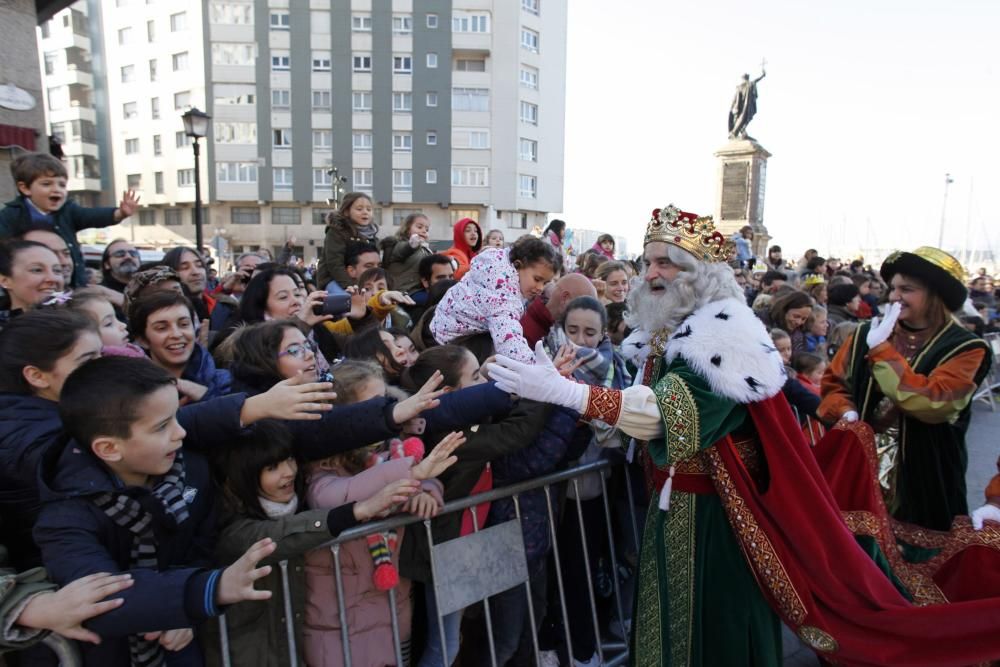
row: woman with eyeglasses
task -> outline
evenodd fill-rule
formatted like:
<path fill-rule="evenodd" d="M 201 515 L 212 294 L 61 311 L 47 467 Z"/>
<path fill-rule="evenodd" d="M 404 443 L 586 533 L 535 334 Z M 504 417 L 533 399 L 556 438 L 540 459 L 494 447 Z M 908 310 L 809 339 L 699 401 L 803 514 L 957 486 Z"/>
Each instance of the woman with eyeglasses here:
<path fill-rule="evenodd" d="M 0 311 L 0 327 L 10 319 L 42 303 L 63 289 L 63 274 L 59 257 L 49 248 L 43 244 L 31 241 L 11 241 L 0 245 L 0 285 L 6 293 L 9 301 L 5 310 Z"/>

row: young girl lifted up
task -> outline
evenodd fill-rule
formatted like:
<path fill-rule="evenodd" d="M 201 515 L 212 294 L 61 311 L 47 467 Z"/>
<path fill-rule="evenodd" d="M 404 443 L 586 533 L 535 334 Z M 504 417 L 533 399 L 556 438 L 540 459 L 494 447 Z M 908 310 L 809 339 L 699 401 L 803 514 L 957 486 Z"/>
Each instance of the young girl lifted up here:
<path fill-rule="evenodd" d="M 437 306 L 430 328 L 435 340 L 442 345 L 462 336 L 487 331 L 491 334 L 497 353 L 531 364 L 535 356 L 524 338 L 520 320 L 524 313 L 526 301 L 541 295 L 543 288 L 561 269 L 561 258 L 550 244 L 533 237 L 527 236 L 519 239 L 508 249 L 488 248 L 480 252 L 473 260 L 469 271 L 458 284 L 452 287 Z"/>

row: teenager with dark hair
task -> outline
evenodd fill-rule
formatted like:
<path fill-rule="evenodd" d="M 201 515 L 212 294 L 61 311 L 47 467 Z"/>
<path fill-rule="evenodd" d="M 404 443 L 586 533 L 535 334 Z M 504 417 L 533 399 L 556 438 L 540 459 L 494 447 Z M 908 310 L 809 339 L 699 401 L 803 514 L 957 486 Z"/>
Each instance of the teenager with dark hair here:
<path fill-rule="evenodd" d="M 211 313 L 215 306 L 215 298 L 208 293 L 207 286 L 207 274 L 204 259 L 201 254 L 191 247 L 179 246 L 167 251 L 162 260 L 162 264 L 175 271 L 180 279 L 186 294 L 191 301 L 199 320 L 208 321 Z"/>

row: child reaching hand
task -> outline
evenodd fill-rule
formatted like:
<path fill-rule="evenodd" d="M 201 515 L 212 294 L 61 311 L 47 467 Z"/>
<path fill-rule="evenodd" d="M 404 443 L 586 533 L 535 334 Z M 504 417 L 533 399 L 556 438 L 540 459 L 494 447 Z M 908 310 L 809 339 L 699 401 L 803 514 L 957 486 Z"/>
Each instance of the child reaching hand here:
<path fill-rule="evenodd" d="M 541 295 L 543 288 L 561 269 L 561 259 L 550 244 L 530 236 L 520 238 L 508 249 L 488 248 L 480 252 L 473 260 L 469 271 L 458 284 L 449 289 L 437 307 L 430 325 L 431 332 L 438 344 L 446 344 L 462 336 L 486 331 L 490 332 L 497 353 L 528 363 L 533 363 L 535 356 L 524 337 L 520 321 L 525 311 L 526 301 Z"/>

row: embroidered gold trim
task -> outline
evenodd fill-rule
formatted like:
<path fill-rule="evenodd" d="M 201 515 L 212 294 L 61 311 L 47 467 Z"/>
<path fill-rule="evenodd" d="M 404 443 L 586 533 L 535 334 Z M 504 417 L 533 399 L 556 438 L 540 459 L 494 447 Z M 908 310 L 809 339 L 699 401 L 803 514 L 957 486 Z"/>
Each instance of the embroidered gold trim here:
<path fill-rule="evenodd" d="M 760 585 L 768 590 L 776 602 L 783 617 L 795 625 L 801 624 L 807 613 L 804 605 L 768 537 L 760 528 L 752 513 L 736 490 L 728 471 L 716 449 L 712 447 L 706 450 L 712 469 L 713 481 L 732 528 L 740 543 L 745 556 Z"/>
<path fill-rule="evenodd" d="M 671 464 L 691 458 L 700 451 L 700 420 L 697 406 L 685 382 L 673 374 L 668 374 L 659 382 L 654 390 L 663 420 L 667 462 Z"/>
<path fill-rule="evenodd" d="M 666 558 L 667 585 L 669 590 L 670 648 L 672 665 L 686 665 L 690 663 L 690 654 L 693 629 L 694 586 L 695 576 L 695 513 L 696 495 L 678 492 L 673 494 L 670 509 L 666 514 L 663 527 Z"/>
<path fill-rule="evenodd" d="M 802 625 L 798 631 L 798 635 L 804 642 L 815 650 L 826 653 L 835 652 L 838 648 L 838 644 L 834 638 L 829 634 L 813 626 Z"/>
<path fill-rule="evenodd" d="M 639 565 L 638 588 L 638 597 L 636 609 L 635 646 L 635 667 L 661 667 L 663 644 L 660 613 L 661 606 L 660 585 L 658 575 L 655 534 L 657 521 L 660 513 L 654 505 L 650 505 L 643 534 Z"/>
<path fill-rule="evenodd" d="M 589 389 L 588 403 L 583 418 L 589 420 L 598 419 L 610 425 L 617 425 L 621 412 L 623 403 L 621 390 L 592 386 Z"/>

